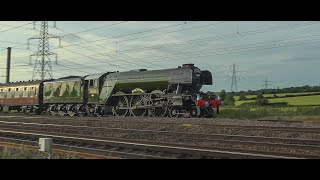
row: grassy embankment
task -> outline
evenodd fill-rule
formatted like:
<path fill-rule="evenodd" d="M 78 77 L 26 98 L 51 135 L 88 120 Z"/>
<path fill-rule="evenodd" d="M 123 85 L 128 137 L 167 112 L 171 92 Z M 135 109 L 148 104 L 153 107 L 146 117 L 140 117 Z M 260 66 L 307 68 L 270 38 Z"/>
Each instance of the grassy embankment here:
<path fill-rule="evenodd" d="M 252 100 L 239 101 L 239 97 L 237 96 L 234 98 L 236 99 L 235 106 L 231 107 L 226 106 L 221 108 L 220 113 L 217 117 L 233 118 L 246 119 L 264 117 L 276 117 L 279 119 L 286 116 L 290 118 L 296 117 L 298 116 L 302 119 L 307 119 L 312 116 L 312 120 L 319 119 L 320 122 L 320 95 L 311 95 L 317 93 L 315 92 L 311 93 L 295 93 L 277 94 L 277 98 L 272 94 L 267 94 L 263 96 L 271 99 L 268 99 L 270 105 L 266 106 L 248 106 L 246 107 L 242 105 L 253 103 L 256 101 Z M 274 103 L 280 103 L 283 102 L 287 102 L 289 105 L 277 107 L 272 105 Z M 254 95 L 248 95 L 247 98 L 252 98 L 257 97 Z M 297 97 L 285 97 L 287 95 L 291 96 L 298 95 Z"/>

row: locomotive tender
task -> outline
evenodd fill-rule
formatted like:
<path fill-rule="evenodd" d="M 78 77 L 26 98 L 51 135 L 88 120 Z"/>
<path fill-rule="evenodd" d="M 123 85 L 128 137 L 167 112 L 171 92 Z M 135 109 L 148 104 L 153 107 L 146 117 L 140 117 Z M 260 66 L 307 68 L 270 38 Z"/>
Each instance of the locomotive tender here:
<path fill-rule="evenodd" d="M 108 72 L 99 74 L 89 75 L 83 77 L 73 76 L 53 80 L 20 82 L 16 83 L 0 84 L 0 111 L 18 110 L 27 113 L 36 113 L 47 112 L 53 115 L 83 116 L 87 115 L 102 116 L 106 114 L 112 114 L 115 116 L 153 116 L 165 117 L 163 116 L 177 117 L 181 115 L 188 115 L 192 117 L 212 117 L 214 113 L 214 106 L 210 100 L 206 101 L 200 91 L 203 85 L 212 85 L 212 76 L 210 72 L 206 70 L 201 70 L 192 64 L 185 64 L 174 69 L 154 70 L 141 69 L 122 72 Z"/>

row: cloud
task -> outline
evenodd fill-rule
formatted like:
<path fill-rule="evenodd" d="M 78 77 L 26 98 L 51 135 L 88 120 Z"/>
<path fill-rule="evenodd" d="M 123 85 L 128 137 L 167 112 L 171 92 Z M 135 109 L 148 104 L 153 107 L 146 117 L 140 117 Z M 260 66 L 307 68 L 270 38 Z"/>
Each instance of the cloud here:
<path fill-rule="evenodd" d="M 320 63 L 320 57 L 291 57 L 293 58 L 289 58 L 280 60 L 280 61 L 284 62 L 303 63 L 310 63 L 315 62 Z"/>
<path fill-rule="evenodd" d="M 58 48 L 59 41 L 55 39 L 50 40 L 50 50 L 59 54 L 59 65 L 52 65 L 55 77 L 61 77 L 68 73 L 78 75 L 85 75 L 85 72 L 92 73 L 103 70 L 108 71 L 144 68 L 155 69 L 174 68 L 184 63 L 193 63 L 202 69 L 207 69 L 214 72 L 214 86 L 205 86 L 204 90 L 220 91 L 222 89 L 230 90 L 231 80 L 228 75 L 230 65 L 234 63 L 240 66 L 239 70 L 244 72 L 240 73 L 239 89 L 261 89 L 261 82 L 269 75 L 275 83 L 282 86 L 308 83 L 312 84 L 318 82 L 317 78 L 320 74 L 317 69 L 319 61 L 319 43 L 260 50 L 255 50 L 261 43 L 278 40 L 291 39 L 298 37 L 319 34 L 320 24 L 317 24 L 255 34 L 244 36 L 220 38 L 213 38 L 194 43 L 181 44 L 195 40 L 212 37 L 245 32 L 293 24 L 302 24 L 307 22 L 222 22 L 196 22 L 179 26 L 174 26 L 183 23 L 182 21 L 165 22 L 161 21 L 132 21 L 117 25 L 86 32 L 77 34 L 80 38 L 73 36 L 65 36 L 62 41 L 63 48 Z M 83 21 L 58 21 L 56 26 L 60 29 L 54 29 L 50 23 L 49 33 L 60 36 L 69 33 L 79 32 L 119 22 Z M 13 46 L 18 45 L 2 41 L 9 41 L 26 44 L 28 38 L 38 36 L 39 32 L 32 29 L 32 24 L 24 28 L 20 28 L 0 34 L 0 43 L 1 47 Z M 22 46 L 17 49 L 13 49 L 13 65 L 24 64 L 29 62 L 28 56 L 36 51 L 38 47 L 38 40 L 32 40 L 31 50 L 26 50 L 26 46 Z M 33 67 L 14 66 L 13 80 L 27 80 L 31 78 Z M 11 26 L 18 26 L 29 22 L 12 22 L 0 22 L 0 31 L 7 29 Z M 254 51 L 238 52 L 232 47 L 236 46 L 245 47 L 244 45 L 257 43 L 257 46 L 250 47 Z M 0 67 L 5 66 L 6 50 L 1 50 L 0 55 Z M 149 31 L 149 30 L 168 26 L 172 27 Z M 201 27 L 207 24 L 218 24 L 213 26 Z M 209 53 L 218 50 L 220 54 Z M 89 41 L 102 40 L 94 43 Z M 78 43 L 82 45 L 70 46 Z M 195 29 L 183 30 L 183 29 L 194 28 Z M 1 74 L 5 71 L 0 69 Z M 5 78 L 0 78 L 1 82 Z M 144 31 L 144 33 L 136 33 Z M 163 46 L 158 48 L 155 46 Z M 137 50 L 126 51 L 132 49 Z"/>

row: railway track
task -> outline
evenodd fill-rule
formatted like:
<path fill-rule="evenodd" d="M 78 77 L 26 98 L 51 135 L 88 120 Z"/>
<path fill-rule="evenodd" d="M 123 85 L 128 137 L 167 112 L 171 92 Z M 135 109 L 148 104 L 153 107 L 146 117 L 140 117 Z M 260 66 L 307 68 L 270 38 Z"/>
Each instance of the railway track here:
<path fill-rule="evenodd" d="M 192 127 L 215 128 L 235 129 L 248 130 L 272 131 L 276 131 L 298 133 L 311 133 L 320 134 L 320 128 L 294 127 L 281 127 L 261 126 L 253 125 L 255 126 L 243 125 L 229 125 L 223 124 L 201 123 L 191 123 L 186 121 L 176 122 L 157 122 L 157 119 L 155 118 L 151 121 L 142 121 L 136 120 L 132 118 L 122 118 L 122 120 L 112 120 L 115 119 L 110 117 L 100 118 L 95 118 L 91 120 L 86 120 L 86 118 L 81 117 L 61 117 L 39 116 L 0 116 L 1 121 L 5 121 L 11 122 L 13 118 L 15 121 L 24 122 L 35 122 L 44 124 L 47 123 L 51 124 L 54 123 L 61 125 L 73 125 L 86 126 L 101 127 L 112 124 L 122 125 L 125 124 L 133 124 L 148 125 L 152 124 L 157 125 L 180 126 Z M 173 119 L 168 118 L 169 121 Z"/>
<path fill-rule="evenodd" d="M 125 133 L 129 134 L 129 138 L 113 138 L 113 140 L 122 141 L 126 141 L 130 139 L 130 134 L 135 134 L 140 133 L 139 137 L 143 139 L 152 139 L 152 137 L 157 137 L 162 136 L 162 139 L 172 142 L 173 141 L 185 144 L 199 145 L 210 144 L 212 148 L 218 149 L 222 151 L 235 151 L 248 152 L 248 150 L 244 150 L 237 148 L 233 148 L 231 147 L 239 146 L 249 148 L 252 153 L 266 153 L 266 151 L 253 151 L 252 147 L 258 149 L 262 147 L 267 149 L 274 148 L 272 153 L 269 149 L 268 153 L 286 156 L 293 156 L 308 158 L 320 158 L 320 141 L 311 139 L 281 138 L 270 137 L 252 136 L 229 135 L 225 134 L 213 134 L 195 133 L 181 132 L 159 131 L 132 129 L 109 128 L 76 126 L 48 124 L 29 123 L 13 122 L 0 122 L 0 129 L 13 132 L 18 130 L 30 133 L 34 132 L 41 133 L 48 132 L 53 133 L 60 132 L 61 135 L 76 136 L 81 136 L 86 133 L 86 138 L 93 137 L 100 133 L 100 136 L 94 138 L 99 138 L 107 136 L 109 137 L 115 136 L 114 133 Z M 304 151 L 306 152 L 313 151 L 313 154 L 297 153 L 284 153 L 282 152 L 284 148 L 288 151 Z M 106 135 L 111 132 L 114 135 Z M 228 147 L 223 147 L 223 145 L 228 145 Z"/>
<path fill-rule="evenodd" d="M 78 117 L 61 117 L 39 116 L 0 116 L 0 129 L 8 131 L 21 131 L 29 133 L 59 133 L 64 136 L 77 136 L 86 135 L 86 138 L 91 138 L 100 139 L 106 137 L 111 138 L 115 141 L 139 140 L 152 140 L 157 143 L 162 142 L 174 143 L 178 142 L 181 145 L 206 146 L 219 151 L 237 152 L 244 153 L 259 154 L 288 157 L 316 158 L 320 158 L 320 141 L 318 140 L 320 133 L 320 128 L 292 127 L 281 127 L 237 125 L 230 125 L 216 124 L 205 122 L 182 120 L 173 123 L 171 118 L 168 122 L 153 120 L 142 120 L 131 118 L 111 118 L 107 117 L 101 118 L 86 117 L 89 119 Z M 263 133 L 268 132 L 281 133 L 312 134 L 312 139 L 304 138 L 295 138 L 273 137 L 250 135 L 242 135 L 239 133 L 249 131 L 254 131 Z M 137 154 L 136 158 L 142 158 L 141 154 Z M 156 156 L 151 156 L 147 158 L 159 158 Z M 120 155 L 116 157 L 127 157 Z M 167 156 L 161 156 L 162 159 Z M 107 152 L 101 152 L 102 154 Z"/>
<path fill-rule="evenodd" d="M 190 145 L 149 141 L 127 140 L 121 141 L 110 138 L 95 138 L 84 136 L 74 136 L 65 134 L 39 133 L 35 132 L 11 131 L 0 130 L 0 137 L 7 138 L 32 141 L 36 141 L 40 137 L 45 137 L 54 138 L 54 146 L 61 145 L 70 148 L 84 148 L 88 151 L 94 150 L 107 151 L 108 155 L 115 157 L 120 154 L 121 158 L 132 158 L 132 155 L 136 157 L 139 156 L 145 158 L 291 158 L 314 158 L 319 156 L 304 155 L 299 157 L 291 155 L 285 156 L 269 152 L 261 153 L 253 153 L 256 151 L 248 151 L 244 152 L 238 151 L 230 151 L 230 149 L 216 148 L 206 146 Z"/>
<path fill-rule="evenodd" d="M 83 151 L 80 147 L 76 150 L 71 151 L 69 147 L 67 148 L 64 146 L 55 145 L 54 150 L 55 153 L 60 155 L 64 155 L 66 157 L 73 157 L 85 159 L 118 159 L 110 156 L 100 155 L 96 153 L 95 154 L 83 152 Z M 38 148 L 38 142 L 36 141 L 26 140 L 20 139 L 8 138 L 0 137 L 0 146 L 3 147 L 7 147 L 17 149 L 30 150 L 36 153 L 40 152 L 39 151 Z"/>
<path fill-rule="evenodd" d="M 137 133 L 145 134 L 158 135 L 163 135 L 167 137 L 171 137 L 172 136 L 181 139 L 216 141 L 233 142 L 254 143 L 266 145 L 272 145 L 272 142 L 276 142 L 284 144 L 285 142 L 289 146 L 312 145 L 308 147 L 316 146 L 320 146 L 320 140 L 312 139 L 287 138 L 273 137 L 250 136 L 240 135 L 218 134 L 181 132 L 150 130 L 135 129 L 117 128 L 98 127 L 66 125 L 52 124 L 29 123 L 15 122 L 8 122 L 0 121 L 0 128 L 15 129 L 21 129 L 28 130 L 26 129 L 35 130 L 43 130 L 47 131 L 49 130 L 55 132 L 65 130 L 62 132 L 71 132 L 74 134 L 78 133 L 85 134 L 90 134 L 94 135 L 101 134 L 102 136 L 107 135 L 103 132 L 138 134 Z M 52 128 L 51 130 L 48 128 Z M 265 142 L 265 144 L 262 143 Z"/>
<path fill-rule="evenodd" d="M 95 148 L 91 148 L 86 146 L 76 146 L 74 142 L 65 143 L 61 143 L 57 142 L 58 143 L 53 143 L 53 152 L 56 153 L 61 154 L 74 155 L 74 156 L 86 159 L 112 159 L 135 158 L 144 158 L 142 159 L 150 158 L 154 159 L 157 158 L 161 158 L 158 156 L 153 156 L 134 153 L 114 151 L 112 150 L 107 150 Z M 19 132 L 19 134 L 15 135 L 5 135 L 9 137 L 0 137 L 0 142 L 1 140 L 0 146 L 10 147 L 17 148 L 24 148 L 36 151 L 38 151 L 38 139 L 34 138 L 37 136 L 31 137 L 33 136 L 23 136 L 23 133 Z M 30 133 L 27 135 L 31 135 Z M 41 134 L 37 134 L 35 135 L 39 135 Z"/>

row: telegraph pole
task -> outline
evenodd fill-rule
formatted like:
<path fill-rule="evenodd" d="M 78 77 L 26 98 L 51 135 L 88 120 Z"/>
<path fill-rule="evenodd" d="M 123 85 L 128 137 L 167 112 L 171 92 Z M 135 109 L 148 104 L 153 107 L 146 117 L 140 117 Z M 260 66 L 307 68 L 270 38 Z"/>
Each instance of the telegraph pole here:
<path fill-rule="evenodd" d="M 6 79 L 6 83 L 9 83 L 10 81 L 10 76 L 11 62 L 11 47 L 8 47 L 7 50 L 7 68 Z"/>
<path fill-rule="evenodd" d="M 55 55 L 56 59 L 56 64 L 57 62 L 57 54 L 55 53 L 50 52 L 49 47 L 49 39 L 52 38 L 59 38 L 59 46 L 61 46 L 61 37 L 57 36 L 49 36 L 48 29 L 48 21 L 41 21 L 40 34 L 38 37 L 29 38 L 28 41 L 28 49 L 29 47 L 29 40 L 35 39 L 39 39 L 38 49 L 36 53 L 31 55 L 30 58 L 30 65 L 32 65 L 32 57 L 35 56 L 36 58 L 34 64 L 34 68 L 32 78 L 33 81 L 37 74 L 41 75 L 40 76 L 40 79 L 43 80 L 45 79 L 46 75 L 48 75 L 50 79 L 53 79 L 51 63 L 50 56 Z M 54 25 L 55 27 L 55 22 Z"/>

